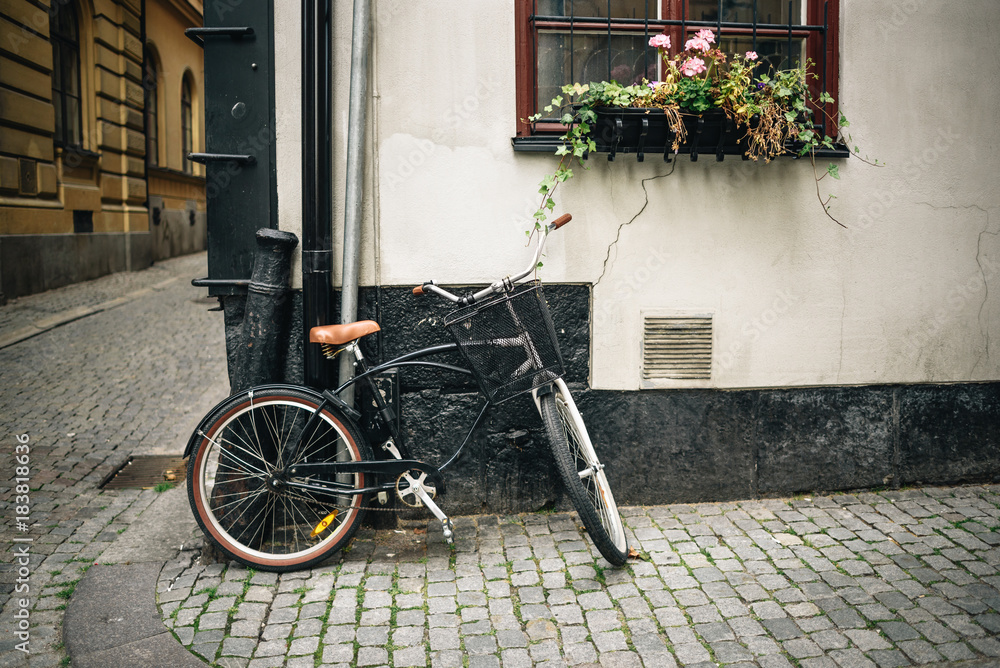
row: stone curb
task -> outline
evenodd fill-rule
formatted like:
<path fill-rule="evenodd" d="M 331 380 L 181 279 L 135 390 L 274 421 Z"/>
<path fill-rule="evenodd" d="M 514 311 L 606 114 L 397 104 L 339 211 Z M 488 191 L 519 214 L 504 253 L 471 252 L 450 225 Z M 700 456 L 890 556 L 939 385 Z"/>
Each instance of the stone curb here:
<path fill-rule="evenodd" d="M 66 611 L 63 628 L 64 641 L 74 668 L 133 668 L 137 666 L 168 666 L 180 668 L 199 668 L 206 665 L 185 649 L 163 624 L 155 602 L 156 583 L 164 562 L 149 562 L 140 564 L 97 566 L 90 568 L 78 585 Z"/>
<path fill-rule="evenodd" d="M 178 277 L 172 277 L 152 286 L 136 290 L 114 299 L 96 305 L 80 307 L 66 310 L 48 317 L 37 320 L 30 325 L 16 330 L 6 335 L 0 336 L 0 349 L 8 347 L 58 327 L 91 315 L 118 307 L 156 291 L 162 290 L 175 281 Z"/>

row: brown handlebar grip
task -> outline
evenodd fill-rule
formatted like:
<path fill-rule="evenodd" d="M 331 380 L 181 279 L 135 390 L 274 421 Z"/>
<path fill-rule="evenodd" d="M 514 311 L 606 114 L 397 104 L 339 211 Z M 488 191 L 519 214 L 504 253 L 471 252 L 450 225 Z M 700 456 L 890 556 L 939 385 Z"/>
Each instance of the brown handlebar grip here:
<path fill-rule="evenodd" d="M 416 296 L 422 296 L 426 294 L 424 290 L 422 284 L 421 286 L 417 286 L 412 290 L 412 294 Z"/>
<path fill-rule="evenodd" d="M 553 229 L 557 229 L 561 227 L 572 220 L 571 214 L 566 213 L 568 214 L 564 214 L 558 218 L 551 224 Z"/>

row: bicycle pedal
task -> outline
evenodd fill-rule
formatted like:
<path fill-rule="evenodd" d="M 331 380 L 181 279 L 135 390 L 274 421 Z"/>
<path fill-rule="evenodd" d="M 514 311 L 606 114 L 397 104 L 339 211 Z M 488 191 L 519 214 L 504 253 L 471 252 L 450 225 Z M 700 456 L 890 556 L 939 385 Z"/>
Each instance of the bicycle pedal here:
<path fill-rule="evenodd" d="M 447 518 L 446 520 L 442 522 L 443 534 L 445 539 L 449 545 L 454 545 L 454 526 L 451 519 Z"/>

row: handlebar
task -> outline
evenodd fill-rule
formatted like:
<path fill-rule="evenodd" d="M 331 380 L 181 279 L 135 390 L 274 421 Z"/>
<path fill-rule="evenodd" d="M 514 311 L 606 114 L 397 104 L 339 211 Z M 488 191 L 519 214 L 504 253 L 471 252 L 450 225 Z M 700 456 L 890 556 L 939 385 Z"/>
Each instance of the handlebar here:
<path fill-rule="evenodd" d="M 551 223 L 549 227 L 553 230 L 558 229 L 564 225 L 572 220 L 571 214 L 566 213 L 568 214 L 564 214 Z"/>
<path fill-rule="evenodd" d="M 572 215 L 567 213 L 562 215 L 549 224 L 543 227 L 543 232 L 540 236 L 534 256 L 532 261 L 524 271 L 512 277 L 506 277 L 493 283 L 479 292 L 461 297 L 450 292 L 436 285 L 433 280 L 427 282 L 413 289 L 413 295 L 423 295 L 429 292 L 433 293 L 459 305 L 467 305 L 472 304 L 494 293 L 509 289 L 514 284 L 521 280 L 535 270 L 549 233 L 558 229 L 571 221 Z"/>

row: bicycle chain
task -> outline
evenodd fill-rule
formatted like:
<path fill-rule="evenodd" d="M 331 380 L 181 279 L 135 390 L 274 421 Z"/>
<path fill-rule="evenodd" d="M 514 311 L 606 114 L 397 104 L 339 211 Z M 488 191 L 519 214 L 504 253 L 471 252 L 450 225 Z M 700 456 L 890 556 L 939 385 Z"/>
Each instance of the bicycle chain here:
<path fill-rule="evenodd" d="M 400 513 L 406 510 L 417 507 L 405 505 L 403 507 L 375 506 L 360 506 L 356 508 L 361 510 L 383 512 L 391 512 Z M 281 493 L 281 495 L 291 499 L 307 503 L 315 503 L 317 499 L 311 498 L 303 497 L 291 492 L 286 491 Z"/>
<path fill-rule="evenodd" d="M 408 509 L 422 508 L 427 511 L 426 506 L 411 506 L 400 499 L 403 507 L 371 506 L 358 506 L 359 510 L 380 512 L 401 513 Z M 317 499 L 300 496 L 289 490 L 284 490 L 278 494 L 288 498 L 302 502 L 309 503 L 315 503 Z M 399 496 L 398 489 L 393 491 Z"/>

